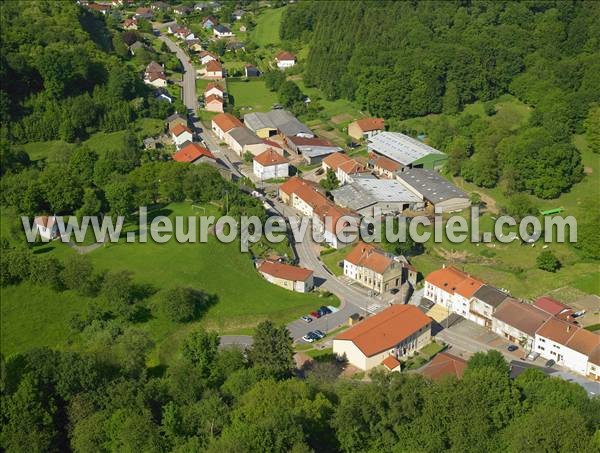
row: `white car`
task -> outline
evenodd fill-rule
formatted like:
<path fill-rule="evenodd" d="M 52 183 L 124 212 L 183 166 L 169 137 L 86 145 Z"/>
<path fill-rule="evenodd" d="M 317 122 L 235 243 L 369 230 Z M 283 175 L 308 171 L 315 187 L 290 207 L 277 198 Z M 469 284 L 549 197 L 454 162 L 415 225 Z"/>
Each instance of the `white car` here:
<path fill-rule="evenodd" d="M 315 338 L 313 336 L 309 336 L 309 334 L 307 334 L 303 336 L 302 339 L 303 340 L 309 343 L 311 343 L 315 341 Z"/>

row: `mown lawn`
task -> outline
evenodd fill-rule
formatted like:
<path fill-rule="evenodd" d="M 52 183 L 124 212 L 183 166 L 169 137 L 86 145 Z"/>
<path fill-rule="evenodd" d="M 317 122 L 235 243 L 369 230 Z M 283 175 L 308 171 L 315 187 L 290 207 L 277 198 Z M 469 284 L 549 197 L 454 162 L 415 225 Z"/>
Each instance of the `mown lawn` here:
<path fill-rule="evenodd" d="M 263 47 L 270 45 L 278 45 L 281 41 L 279 37 L 279 28 L 281 21 L 281 19 L 286 7 L 279 8 L 272 8 L 264 9 L 256 19 L 256 27 L 251 32 L 251 37 L 254 42 L 260 46 Z"/>
<path fill-rule="evenodd" d="M 151 359 L 152 364 L 165 363 L 171 360 L 181 340 L 190 332 L 202 326 L 222 333 L 246 331 L 266 318 L 281 323 L 289 322 L 317 306 L 340 304 L 336 297 L 322 298 L 318 293 L 308 294 L 294 293 L 269 283 L 256 272 L 249 254 L 240 252 L 238 243 L 222 244 L 210 235 L 208 243 L 181 244 L 173 240 L 164 244 L 154 243 L 151 239 L 145 244 L 120 242 L 97 249 L 88 255 L 98 270 L 120 271 L 131 270 L 137 282 L 159 289 L 181 286 L 191 287 L 216 295 L 218 300 L 199 321 L 186 324 L 176 324 L 165 318 L 159 310 L 153 311 L 151 319 L 135 326 L 149 331 L 157 346 Z M 68 292 L 58 293 L 28 284 L 1 289 L 2 320 L 2 351 L 7 355 L 35 346 L 68 347 L 65 343 L 69 335 L 68 322 L 73 314 L 85 310 L 91 300 Z M 168 205 L 163 211 L 172 218 L 176 215 L 199 215 L 204 214 L 186 203 Z M 49 252 L 62 257 L 74 252 L 65 245 L 55 241 L 47 247 Z M 209 214 L 216 212 L 215 208 L 207 205 Z"/>
<path fill-rule="evenodd" d="M 271 110 L 273 104 L 278 103 L 277 94 L 267 89 L 263 80 L 250 80 L 246 81 L 230 79 L 228 86 L 229 98 L 235 107 L 243 109 L 244 113 L 248 113 L 254 111 L 258 111 L 263 112 Z"/>
<path fill-rule="evenodd" d="M 330 253 L 326 253 L 321 256 L 321 260 L 325 265 L 334 275 L 338 276 L 343 275 L 343 267 L 340 266 L 340 264 L 352 249 L 354 247 L 351 245 L 346 247 L 342 248 Z"/>

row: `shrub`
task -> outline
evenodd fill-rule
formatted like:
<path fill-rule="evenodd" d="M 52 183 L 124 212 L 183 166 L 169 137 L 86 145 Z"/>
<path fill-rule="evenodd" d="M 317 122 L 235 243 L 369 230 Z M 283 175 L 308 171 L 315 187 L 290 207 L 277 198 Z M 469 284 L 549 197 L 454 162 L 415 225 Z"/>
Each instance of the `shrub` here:
<path fill-rule="evenodd" d="M 542 270 L 549 272 L 556 272 L 560 268 L 561 264 L 557 257 L 550 251 L 546 250 L 541 252 L 538 256 L 536 260 L 537 267 Z"/>

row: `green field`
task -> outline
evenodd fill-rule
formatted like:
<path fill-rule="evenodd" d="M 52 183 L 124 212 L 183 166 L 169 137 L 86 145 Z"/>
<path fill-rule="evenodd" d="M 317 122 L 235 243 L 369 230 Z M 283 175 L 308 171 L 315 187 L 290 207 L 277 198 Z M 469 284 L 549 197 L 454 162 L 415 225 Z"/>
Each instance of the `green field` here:
<path fill-rule="evenodd" d="M 343 268 L 339 264 L 348 254 L 352 250 L 353 246 L 347 246 L 330 253 L 326 253 L 321 255 L 321 260 L 325 265 L 334 275 L 339 276 L 343 274 Z"/>
<path fill-rule="evenodd" d="M 150 320 L 137 326 L 150 332 L 157 345 L 151 361 L 155 364 L 169 362 L 181 339 L 190 331 L 201 326 L 224 333 L 246 332 L 262 320 L 270 319 L 283 324 L 323 304 L 336 305 L 340 302 L 334 297 L 323 299 L 318 293 L 302 294 L 291 292 L 266 282 L 255 270 L 250 255 L 241 253 L 237 243 L 223 244 L 211 236 L 207 243 L 181 244 L 173 240 L 161 245 L 153 242 L 128 244 L 123 242 L 107 245 L 88 254 L 97 269 L 132 271 L 137 282 L 159 289 L 181 286 L 189 286 L 218 296 L 218 300 L 199 321 L 186 324 L 176 324 L 166 319 L 160 312 L 154 313 Z M 31 347 L 48 345 L 68 349 L 69 328 L 67 322 L 74 314 L 86 309 L 90 299 L 79 296 L 69 291 L 60 293 L 28 284 L 1 289 L 2 351 L 8 355 Z M 200 211 L 192 209 L 189 204 L 181 203 L 167 206 L 163 211 L 171 217 L 178 215 L 201 215 Z M 61 258 L 74 252 L 62 243 L 54 242 L 43 247 Z M 214 207 L 208 206 L 208 214 L 214 212 Z"/>
<path fill-rule="evenodd" d="M 260 111 L 262 112 L 271 110 L 273 104 L 277 103 L 277 95 L 266 88 L 264 81 L 260 80 L 247 80 L 249 81 L 230 79 L 228 86 L 229 94 L 234 106 L 241 109 L 246 113 L 253 111 Z"/>
<path fill-rule="evenodd" d="M 257 44 L 262 47 L 270 45 L 278 45 L 281 41 L 279 37 L 279 27 L 285 7 L 279 8 L 269 8 L 263 10 L 256 20 L 256 27 L 251 32 L 251 39 Z"/>

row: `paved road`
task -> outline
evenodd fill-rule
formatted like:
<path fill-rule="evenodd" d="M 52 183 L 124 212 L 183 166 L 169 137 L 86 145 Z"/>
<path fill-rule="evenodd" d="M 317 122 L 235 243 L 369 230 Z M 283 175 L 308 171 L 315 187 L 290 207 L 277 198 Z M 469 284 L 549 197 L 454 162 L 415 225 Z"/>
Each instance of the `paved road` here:
<path fill-rule="evenodd" d="M 196 72 L 194 67 L 191 63 L 188 56 L 176 43 L 167 36 L 162 35 L 157 38 L 166 43 L 170 50 L 176 53 L 177 56 L 181 62 L 184 70 L 182 86 L 183 92 L 183 101 L 185 105 L 194 115 L 198 106 L 196 91 Z"/>

